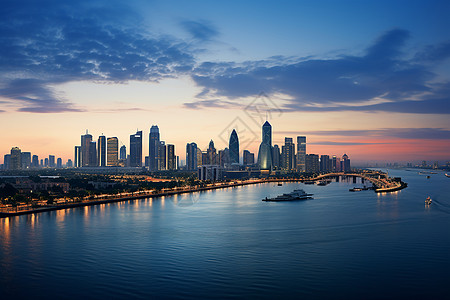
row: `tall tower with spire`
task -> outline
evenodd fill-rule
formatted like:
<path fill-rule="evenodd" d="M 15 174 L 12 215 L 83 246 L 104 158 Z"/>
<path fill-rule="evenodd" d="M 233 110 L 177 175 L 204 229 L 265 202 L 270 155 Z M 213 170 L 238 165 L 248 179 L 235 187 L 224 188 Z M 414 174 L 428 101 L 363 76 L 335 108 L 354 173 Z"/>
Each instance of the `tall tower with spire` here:
<path fill-rule="evenodd" d="M 263 124 L 262 129 L 262 141 L 259 148 L 258 157 L 258 164 L 261 170 L 269 170 L 269 172 L 272 168 L 272 127 L 268 121 L 267 121 Z"/>
<path fill-rule="evenodd" d="M 233 164 L 239 164 L 239 141 L 237 133 L 235 129 L 234 128 L 230 136 L 229 143 L 229 151 L 230 163 Z"/>

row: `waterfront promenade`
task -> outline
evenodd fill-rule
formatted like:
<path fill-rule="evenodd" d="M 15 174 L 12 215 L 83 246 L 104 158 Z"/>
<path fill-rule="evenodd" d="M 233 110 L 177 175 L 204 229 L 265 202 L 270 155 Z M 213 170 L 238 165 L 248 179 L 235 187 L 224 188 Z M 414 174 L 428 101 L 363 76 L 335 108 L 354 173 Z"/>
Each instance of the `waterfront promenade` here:
<path fill-rule="evenodd" d="M 171 189 L 163 189 L 159 191 L 153 190 L 145 190 L 133 192 L 125 192 L 117 194 L 107 194 L 90 196 L 82 199 L 66 199 L 49 206 L 33 207 L 30 205 L 23 205 L 15 207 L 4 207 L 0 208 L 0 218 L 5 217 L 36 213 L 56 210 L 118 202 L 146 198 L 153 198 L 188 193 L 235 187 L 253 184 L 292 182 L 317 181 L 323 179 L 341 176 L 360 177 L 370 181 L 376 187 L 375 192 L 379 193 L 383 193 L 393 192 L 407 187 L 407 184 L 403 182 L 397 182 L 388 177 L 383 173 L 375 172 L 377 173 L 330 173 L 308 178 L 265 178 L 259 179 L 237 180 L 226 182 L 217 182 L 199 186 L 176 187 Z M 378 179 L 373 175 L 378 175 Z"/>

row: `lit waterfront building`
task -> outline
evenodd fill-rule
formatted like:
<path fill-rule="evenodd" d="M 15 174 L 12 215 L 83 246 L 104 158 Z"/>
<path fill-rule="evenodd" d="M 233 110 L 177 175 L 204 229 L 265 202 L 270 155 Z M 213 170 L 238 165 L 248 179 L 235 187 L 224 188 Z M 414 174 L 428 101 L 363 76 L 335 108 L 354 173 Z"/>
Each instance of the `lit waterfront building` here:
<path fill-rule="evenodd" d="M 142 167 L 142 131 L 138 131 L 134 134 L 130 135 L 130 167 Z"/>
<path fill-rule="evenodd" d="M 75 146 L 75 150 L 74 163 L 74 167 L 77 168 L 81 167 L 81 146 Z"/>
<path fill-rule="evenodd" d="M 159 129 L 157 125 L 153 125 L 150 129 L 149 138 L 149 167 L 150 171 L 154 171 L 158 170 L 159 165 L 158 160 L 159 152 L 160 140 L 160 136 Z"/>
<path fill-rule="evenodd" d="M 197 144 L 195 143 L 188 143 L 186 146 L 186 166 L 187 170 L 197 170 L 197 150 L 198 152 Z"/>
<path fill-rule="evenodd" d="M 282 168 L 286 170 L 293 170 L 294 168 L 294 157 L 295 146 L 293 143 L 293 139 L 291 138 L 285 137 L 285 144 L 282 148 Z"/>
<path fill-rule="evenodd" d="M 350 160 L 347 155 L 348 154 L 344 154 L 342 157 L 341 164 L 341 171 L 344 172 L 350 172 L 351 170 Z"/>
<path fill-rule="evenodd" d="M 90 160 L 89 156 L 90 154 L 90 150 L 92 139 L 92 135 L 88 134 L 88 131 L 86 131 L 86 134 L 81 136 L 81 165 L 82 167 L 86 166 L 90 166 Z"/>
<path fill-rule="evenodd" d="M 160 143 L 158 147 L 158 160 L 157 158 L 158 166 L 157 170 L 166 170 L 167 164 L 166 150 L 166 146 L 164 141 L 160 141 Z"/>
<path fill-rule="evenodd" d="M 281 155 L 279 146 L 275 144 L 272 149 L 272 165 L 274 169 L 277 169 L 281 167 Z"/>
<path fill-rule="evenodd" d="M 229 153 L 230 163 L 233 164 L 239 164 L 239 141 L 237 133 L 234 128 L 230 136 L 229 143 Z"/>
<path fill-rule="evenodd" d="M 175 152 L 175 146 L 172 144 L 167 144 L 167 170 L 176 170 L 177 166 Z"/>
<path fill-rule="evenodd" d="M 213 181 L 217 181 L 223 179 L 222 173 L 222 169 L 220 166 L 216 165 L 204 165 L 198 167 L 198 179 L 202 181 L 206 180 Z"/>
<path fill-rule="evenodd" d="M 209 144 L 209 146 L 207 150 L 207 160 L 206 164 L 209 165 L 216 165 L 217 163 L 217 157 L 216 148 L 215 148 L 213 140 L 211 140 Z"/>
<path fill-rule="evenodd" d="M 269 172 L 272 168 L 272 128 L 269 122 L 267 121 L 263 124 L 262 129 L 262 141 L 259 148 L 258 155 L 258 164 L 261 170 L 269 170 Z"/>
<path fill-rule="evenodd" d="M 306 170 L 306 161 L 305 163 L 306 157 L 306 136 L 298 136 L 297 139 L 297 153 L 296 157 L 297 157 L 296 161 L 297 167 L 296 167 L 298 172 L 305 172 Z"/>
<path fill-rule="evenodd" d="M 243 163 L 245 166 L 252 165 L 255 163 L 254 158 L 254 153 L 252 153 L 248 150 L 244 150 L 243 153 Z"/>
<path fill-rule="evenodd" d="M 97 152 L 98 162 L 98 166 L 103 167 L 104 167 L 107 165 L 106 154 L 107 153 L 106 151 L 107 143 L 106 138 L 104 135 L 100 135 L 97 142 Z"/>
<path fill-rule="evenodd" d="M 305 158 L 305 160 L 306 172 L 311 173 L 319 173 L 320 168 L 319 163 L 319 155 L 315 154 L 307 154 Z"/>
<path fill-rule="evenodd" d="M 117 137 L 109 137 L 107 140 L 107 166 L 118 166 L 118 146 L 119 142 Z"/>
<path fill-rule="evenodd" d="M 10 152 L 10 156 L 9 167 L 10 170 L 19 170 L 21 167 L 21 149 L 18 147 L 13 147 Z"/>

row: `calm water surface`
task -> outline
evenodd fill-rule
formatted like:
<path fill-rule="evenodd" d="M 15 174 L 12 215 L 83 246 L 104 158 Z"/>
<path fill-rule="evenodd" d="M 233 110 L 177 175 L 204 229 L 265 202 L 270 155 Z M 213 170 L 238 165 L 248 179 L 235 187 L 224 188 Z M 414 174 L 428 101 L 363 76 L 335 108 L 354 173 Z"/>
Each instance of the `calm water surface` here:
<path fill-rule="evenodd" d="M 390 176 L 400 176 L 409 184 L 408 188 L 394 194 L 378 195 L 372 191 L 348 192 L 349 188 L 362 185 L 343 181 L 325 186 L 305 185 L 298 183 L 283 184 L 282 188 L 270 183 L 155 199 L 138 200 L 92 207 L 77 208 L 5 219 L 0 219 L 0 293 L 2 299 L 15 298 L 42 299 L 47 298 L 70 299 L 127 298 L 238 298 L 383 299 L 414 298 L 443 299 L 450 291 L 450 180 L 440 172 L 429 179 L 413 170 L 390 170 Z M 315 194 L 313 200 L 283 203 L 262 203 L 262 198 L 292 191 L 296 187 Z M 430 194 L 434 203 L 429 207 L 425 207 L 424 200 Z"/>

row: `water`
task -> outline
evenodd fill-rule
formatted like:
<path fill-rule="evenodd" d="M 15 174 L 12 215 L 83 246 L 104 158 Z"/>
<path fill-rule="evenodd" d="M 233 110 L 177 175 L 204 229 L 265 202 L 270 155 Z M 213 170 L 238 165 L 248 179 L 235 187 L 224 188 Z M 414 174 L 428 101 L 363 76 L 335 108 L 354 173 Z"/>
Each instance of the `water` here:
<path fill-rule="evenodd" d="M 325 299 L 334 298 L 357 299 L 442 298 L 450 292 L 450 180 L 440 172 L 429 179 L 415 171 L 390 171 L 390 176 L 401 176 L 410 186 L 406 189 L 389 195 L 379 195 L 372 191 L 348 192 L 349 188 L 362 185 L 349 182 L 332 183 L 327 186 L 304 185 L 299 183 L 289 183 L 279 187 L 274 184 L 263 184 L 154 199 L 137 200 L 92 207 L 77 208 L 5 219 L 0 219 L 0 294 L 2 298 L 65 299 L 132 298 L 186 298 L 190 299 L 249 298 L 269 299 L 280 298 L 293 298 Z M 281 203 L 263 202 L 262 198 L 292 191 L 296 187 L 315 194 L 313 200 Z M 424 200 L 429 194 L 433 200 L 431 207 L 425 207 Z"/>

